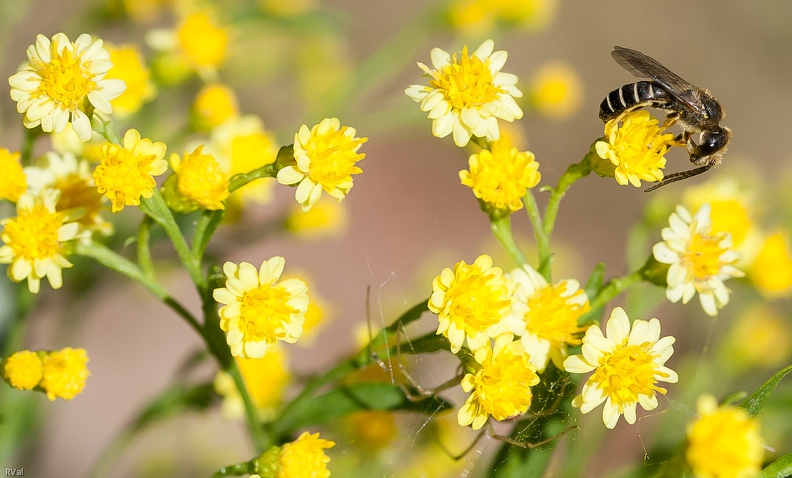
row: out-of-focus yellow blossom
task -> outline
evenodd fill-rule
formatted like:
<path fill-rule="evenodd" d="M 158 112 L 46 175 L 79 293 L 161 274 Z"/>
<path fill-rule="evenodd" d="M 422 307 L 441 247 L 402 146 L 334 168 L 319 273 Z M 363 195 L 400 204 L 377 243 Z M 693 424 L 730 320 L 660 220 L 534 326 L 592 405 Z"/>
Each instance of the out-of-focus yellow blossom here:
<path fill-rule="evenodd" d="M 43 368 L 43 377 L 40 383 L 41 388 L 46 392 L 48 398 L 52 401 L 58 398 L 70 400 L 83 391 L 87 379 L 90 374 L 86 364 L 89 360 L 86 350 L 82 349 L 65 348 L 61 350 L 49 352 L 42 358 Z"/>
<path fill-rule="evenodd" d="M 540 114 L 555 120 L 564 120 L 575 114 L 580 107 L 583 97 L 583 82 L 577 73 L 569 64 L 559 61 L 552 61 L 543 65 L 535 72 L 528 85 L 527 94 L 530 106 Z"/>
<path fill-rule="evenodd" d="M 82 229 L 71 213 L 55 211 L 60 193 L 53 189 L 45 189 L 37 193 L 27 192 L 21 195 L 17 203 L 17 216 L 0 221 L 3 227 L 0 237 L 4 244 L 0 248 L 0 263 L 10 265 L 7 270 L 9 278 L 15 282 L 27 281 L 30 292 L 39 293 L 41 279 L 46 277 L 54 290 L 62 287 L 62 269 L 72 267 L 71 263 L 65 258 L 67 254 L 66 243 L 81 238 Z"/>
<path fill-rule="evenodd" d="M 230 38 L 228 29 L 216 21 L 215 17 L 211 12 L 203 10 L 187 13 L 179 22 L 175 29 L 159 29 L 150 31 L 147 37 L 147 44 L 164 55 L 155 60 L 154 66 L 162 80 L 171 84 L 176 84 L 184 80 L 189 75 L 191 70 L 197 71 L 203 78 L 211 80 L 216 78 L 218 69 L 227 57 Z"/>
<path fill-rule="evenodd" d="M 650 411 L 658 406 L 657 393 L 665 394 L 666 390 L 656 385 L 659 381 L 675 383 L 679 380 L 676 372 L 664 366 L 673 353 L 674 336 L 660 337 L 660 321 L 655 318 L 648 321 L 636 320 L 631 324 L 627 315 L 622 308 L 617 307 L 612 312 L 606 326 L 607 338 L 598 325 L 590 325 L 582 341 L 582 354 L 567 357 L 562 366 L 570 373 L 582 373 L 594 372 L 585 382 L 581 394 L 573 399 L 572 405 L 585 414 L 604 403 L 603 422 L 607 428 L 614 428 L 622 414 L 629 425 L 636 422 L 636 408 L 639 403 L 644 410 Z"/>
<path fill-rule="evenodd" d="M 792 291 L 792 253 L 790 247 L 789 235 L 783 231 L 778 231 L 766 237 L 749 271 L 748 277 L 761 293 L 769 297 L 788 297 Z"/>
<path fill-rule="evenodd" d="M 140 109 L 142 105 L 154 97 L 156 92 L 154 85 L 150 78 L 150 72 L 139 49 L 136 45 L 128 44 L 118 46 L 107 44 L 106 47 L 110 54 L 110 59 L 113 65 L 104 78 L 122 80 L 126 86 L 126 90 L 119 96 L 110 101 L 116 116 L 124 117 L 134 114 Z"/>
<path fill-rule="evenodd" d="M 687 426 L 688 445 L 686 452 L 686 458 L 696 478 L 747 478 L 759 476 L 764 453 L 758 422 L 742 408 L 726 405 L 719 407 L 715 398 L 711 395 L 702 395 L 697 402 L 697 418 Z"/>
<path fill-rule="evenodd" d="M 355 438 L 355 442 L 360 444 L 363 448 L 378 450 L 390 444 L 397 435 L 399 429 L 392 411 L 366 410 L 351 414 L 346 417 L 346 422 Z"/>
<path fill-rule="evenodd" d="M 733 369 L 753 368 L 757 367 L 770 368 L 780 367 L 788 363 L 792 352 L 792 326 L 786 316 L 781 316 L 767 305 L 763 305 L 743 311 L 729 332 L 724 344 L 724 361 L 728 361 Z"/>
<path fill-rule="evenodd" d="M 520 152 L 517 148 L 502 144 L 498 139 L 491 146 L 491 150 L 485 149 L 476 154 L 471 155 L 468 162 L 470 170 L 463 170 L 458 173 L 462 184 L 471 188 L 475 196 L 485 204 L 487 209 L 500 215 L 513 213 L 523 208 L 522 198 L 526 195 L 527 189 L 535 187 L 541 179 L 541 175 L 538 171 L 539 163 L 535 161 L 534 154 L 529 151 Z"/>
<path fill-rule="evenodd" d="M 128 17 L 134 21 L 142 23 L 152 23 L 158 18 L 175 3 L 183 0 L 121 0 L 123 5 L 124 11 Z"/>
<path fill-rule="evenodd" d="M 293 208 L 286 219 L 285 228 L 299 238 L 314 239 L 321 239 L 339 237 L 346 232 L 349 222 L 349 215 L 345 207 L 337 201 L 326 198 L 322 198 L 307 211 L 303 211 L 299 205 Z"/>
<path fill-rule="evenodd" d="M 103 203 L 103 197 L 94 185 L 92 174 L 92 166 L 84 159 L 78 159 L 71 153 L 62 153 L 48 152 L 36 161 L 33 166 L 25 168 L 31 191 L 38 192 L 46 188 L 52 188 L 60 191 L 60 196 L 56 206 L 56 211 L 80 210 L 85 212 L 78 220 L 88 231 L 95 232 L 105 236 L 110 235 L 114 232 L 114 225 L 100 216 L 105 207 Z"/>
<path fill-rule="evenodd" d="M 694 213 L 705 204 L 709 204 L 713 232 L 728 232 L 731 236 L 733 245 L 742 255 L 741 265 L 752 263 L 762 243 L 761 233 L 757 224 L 755 196 L 751 190 L 741 186 L 734 177 L 721 176 L 687 188 L 684 193 L 682 203 L 688 210 Z"/>
<path fill-rule="evenodd" d="M 239 115 L 239 104 L 238 99 L 234 91 L 229 86 L 219 83 L 213 83 L 204 86 L 198 93 L 195 99 L 193 106 L 194 121 L 196 129 L 200 131 L 208 131 Z"/>
<path fill-rule="evenodd" d="M 512 313 L 512 297 L 516 284 L 502 273 L 501 268 L 493 266 L 492 258 L 487 254 L 479 256 L 470 266 L 463 261 L 458 262 L 453 269 L 446 268 L 434 280 L 432 285 L 433 291 L 428 303 L 429 310 L 438 315 L 439 325 L 437 332 L 448 338 L 452 352 L 457 353 L 465 343 L 475 353 L 480 350 L 485 351 L 490 345 L 490 340 L 504 334 L 520 335 L 524 330 L 524 323 Z"/>
<path fill-rule="evenodd" d="M 730 291 L 725 285 L 724 280 L 745 275 L 736 265 L 741 255 L 733 249 L 729 234 L 725 232 L 716 232 L 712 230 L 709 205 L 703 205 L 693 217 L 683 206 L 679 205 L 669 219 L 669 226 L 662 229 L 661 233 L 663 241 L 653 246 L 653 256 L 658 262 L 670 265 L 667 275 L 666 295 L 669 301 L 675 303 L 681 300 L 686 305 L 697 292 L 704 311 L 711 316 L 716 316 L 719 310 L 729 303 Z"/>
<path fill-rule="evenodd" d="M 365 158 L 365 153 L 358 153 L 359 147 L 369 139 L 356 137 L 356 131 L 353 127 L 342 126 L 337 118 L 325 118 L 318 124 L 309 129 L 307 125 L 302 125 L 294 137 L 294 155 L 295 163 L 281 168 L 277 174 L 278 182 L 285 185 L 297 185 L 295 196 L 303 211 L 307 211 L 319 200 L 323 191 L 339 201 L 343 200 L 354 185 L 352 176 L 362 173 L 362 169 L 355 164 Z"/>
<path fill-rule="evenodd" d="M 112 65 L 108 50 L 102 47 L 102 40 L 93 41 L 88 33 L 80 35 L 73 43 L 62 33 L 57 33 L 51 39 L 41 34 L 37 36 L 36 43 L 27 48 L 28 62 L 9 78 L 12 99 L 17 102 L 17 111 L 24 114 L 24 125 L 28 128 L 41 127 L 44 132 L 62 132 L 69 121 L 82 141 L 89 141 L 92 132 L 90 119 L 86 113 L 88 103 L 98 112 L 109 115 L 112 111 L 111 100 L 119 96 L 125 89 L 123 80 L 104 78 Z"/>
<path fill-rule="evenodd" d="M 100 163 L 102 155 L 101 149 L 107 140 L 98 133 L 93 131 L 90 139 L 86 142 L 82 141 L 72 127 L 71 123 L 67 123 L 63 131 L 59 133 L 53 133 L 49 135 L 52 148 L 55 152 L 63 154 L 69 153 L 79 158 L 83 158 L 87 160 L 91 163 Z"/>
<path fill-rule="evenodd" d="M 490 417 L 500 421 L 514 418 L 526 412 L 530 407 L 533 395 L 530 387 L 540 382 L 536 367 L 531 363 L 531 359 L 520 341 L 513 341 L 511 336 L 504 334 L 496 339 L 493 348 L 485 347 L 485 353 L 476 353 L 476 359 L 482 367 L 474 373 L 467 373 L 460 384 L 465 392 L 472 392 L 458 413 L 458 423 L 462 426 L 470 425 L 475 430 L 481 429 Z"/>
<path fill-rule="evenodd" d="M 259 475 L 263 478 L 329 478 L 331 474 L 327 467 L 330 459 L 323 451 L 336 446 L 334 442 L 319 438 L 319 433 L 312 434 L 305 432 L 294 441 L 279 447 L 273 447 L 266 451 L 258 460 Z"/>
<path fill-rule="evenodd" d="M 279 256 L 264 261 L 258 270 L 251 263 L 243 262 L 238 265 L 227 261 L 222 268 L 226 278 L 226 287 L 214 289 L 213 296 L 218 303 L 223 304 L 219 311 L 221 328 L 226 334 L 227 342 L 234 357 L 253 358 L 260 358 L 280 340 L 293 344 L 301 336 L 305 313 L 309 303 L 306 284 L 301 280 L 293 278 L 278 282 L 285 266 L 285 260 Z"/>
<path fill-rule="evenodd" d="M 3 173 L 0 177 L 0 199 L 7 199 L 15 203 L 19 198 L 27 189 L 27 178 L 20 162 L 20 152 L 12 152 L 5 148 L 0 148 L 0 169 Z"/>
<path fill-rule="evenodd" d="M 3 372 L 3 378 L 10 386 L 19 390 L 31 390 L 39 384 L 43 376 L 43 364 L 41 358 L 38 353 L 27 350 L 23 350 L 12 354 L 4 360 L 2 360 Z"/>
<path fill-rule="evenodd" d="M 242 173 L 246 173 L 270 164 L 274 163 L 277 157 L 278 147 L 271 132 L 266 130 L 260 118 L 254 115 L 247 115 L 240 117 L 234 117 L 212 130 L 210 137 L 210 143 L 207 147 L 207 152 L 214 154 L 227 170 L 230 177 Z M 266 203 L 272 199 L 272 191 L 277 181 L 271 178 L 262 178 L 251 182 L 234 192 L 231 197 L 240 198 L 243 202 L 254 201 L 260 203 Z"/>
<path fill-rule="evenodd" d="M 277 410 L 281 404 L 285 393 L 293 378 L 288 365 L 288 357 L 283 348 L 275 347 L 259 359 L 248 359 L 237 357 L 236 361 L 260 419 L 268 421 L 274 418 Z M 234 382 L 230 375 L 222 371 L 217 374 L 214 384 L 216 390 L 223 396 L 222 411 L 223 415 L 228 418 L 242 418 L 245 412 L 244 405 Z"/>
<path fill-rule="evenodd" d="M 107 143 L 103 145 L 101 162 L 92 173 L 98 192 L 108 197 L 112 202 L 112 212 L 122 211 L 125 205 L 139 205 L 141 197 L 148 198 L 152 196 L 156 183 L 153 177 L 163 174 L 168 168 L 167 162 L 164 158 L 166 151 L 165 143 L 153 142 L 147 138 L 141 138 L 140 133 L 134 129 L 130 129 L 124 134 L 123 145 Z"/>
<path fill-rule="evenodd" d="M 449 21 L 454 28 L 461 30 L 468 34 L 484 34 L 499 26 L 518 28 L 533 31 L 543 30 L 552 22 L 557 8 L 557 0 L 456 0 L 450 4 Z"/>
<path fill-rule="evenodd" d="M 317 2 L 316 0 L 260 0 L 261 6 L 264 11 L 277 15 L 284 16 L 295 16 L 304 14 L 309 12 L 316 8 Z"/>
<path fill-rule="evenodd" d="M 641 187 L 641 180 L 648 181 L 661 181 L 666 163 L 664 155 L 673 143 L 673 134 L 663 133 L 664 129 L 658 126 L 659 121 L 651 116 L 647 110 L 636 110 L 625 113 L 617 118 L 609 121 L 605 125 L 605 140 L 596 142 L 595 149 L 598 156 L 603 159 L 608 159 L 615 166 L 614 175 L 617 182 L 621 185 L 631 184 L 636 187 Z M 595 168 L 598 173 L 603 173 Z"/>
<path fill-rule="evenodd" d="M 509 54 L 503 50 L 494 52 L 494 41 L 487 40 L 470 55 L 466 45 L 460 53 L 451 54 L 439 48 L 433 48 L 430 53 L 432 69 L 419 61 L 418 65 L 424 72 L 424 76 L 429 78 L 429 85 L 412 85 L 405 90 L 406 94 L 420 105 L 421 110 L 428 113 L 428 118 L 432 120 L 432 134 L 440 139 L 452 134 L 456 146 L 465 147 L 473 136 L 493 141 L 500 137 L 498 119 L 511 122 L 522 117 L 523 113 L 513 98 L 522 96 L 522 92 L 516 87 L 517 77 L 501 71 Z"/>
<path fill-rule="evenodd" d="M 180 212 L 189 212 L 201 208 L 209 210 L 221 210 L 225 207 L 223 201 L 229 196 L 229 176 L 214 156 L 203 153 L 203 146 L 198 146 L 192 153 L 185 153 L 183 161 L 177 154 L 173 153 L 170 160 L 171 166 L 174 172 L 163 187 L 163 194 L 170 207 Z"/>

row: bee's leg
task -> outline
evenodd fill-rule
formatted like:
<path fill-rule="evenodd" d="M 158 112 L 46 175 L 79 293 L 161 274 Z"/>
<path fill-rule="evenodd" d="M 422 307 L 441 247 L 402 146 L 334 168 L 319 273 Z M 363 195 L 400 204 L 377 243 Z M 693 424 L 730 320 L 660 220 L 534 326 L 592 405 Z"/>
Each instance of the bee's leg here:
<path fill-rule="evenodd" d="M 677 121 L 679 116 L 677 112 L 672 112 L 668 113 L 664 122 L 662 126 L 662 129 L 666 129 L 674 125 Z"/>

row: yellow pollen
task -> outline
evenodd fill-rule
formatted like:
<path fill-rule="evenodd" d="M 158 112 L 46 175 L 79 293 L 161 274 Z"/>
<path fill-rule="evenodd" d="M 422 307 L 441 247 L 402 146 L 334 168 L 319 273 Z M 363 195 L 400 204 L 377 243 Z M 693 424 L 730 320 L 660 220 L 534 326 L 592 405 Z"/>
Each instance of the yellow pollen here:
<path fill-rule="evenodd" d="M 704 281 L 718 274 L 724 264 L 722 262 L 720 258 L 725 251 L 719 244 L 722 239 L 722 235 L 717 235 L 713 236 L 699 233 L 693 236 L 685 252 L 682 257 L 682 261 L 688 270 L 692 271 L 695 279 L 699 281 Z"/>
<path fill-rule="evenodd" d="M 348 127 L 344 126 L 336 131 L 331 131 L 322 136 L 314 136 L 304 147 L 307 155 L 311 159 L 308 176 L 316 183 L 320 184 L 326 189 L 339 186 L 343 183 L 349 181 L 352 174 L 358 174 L 363 171 L 354 163 L 363 158 L 363 154 L 356 153 L 355 149 L 361 144 L 365 142 L 367 138 L 349 138 L 345 133 Z"/>
<path fill-rule="evenodd" d="M 59 213 L 54 213 L 47 209 L 44 204 L 37 202 L 31 208 L 21 210 L 16 218 L 6 223 L 3 232 L 4 240 L 13 250 L 15 256 L 24 258 L 28 263 L 38 259 L 52 258 L 60 253 L 60 244 L 58 240 L 58 230 L 63 224 L 63 216 Z"/>
<path fill-rule="evenodd" d="M 580 334 L 584 329 L 577 325 L 578 318 L 589 309 L 588 305 L 582 305 L 567 302 L 572 298 L 562 296 L 566 290 L 566 284 L 562 283 L 554 286 L 547 286 L 535 292 L 528 302 L 528 311 L 525 315 L 525 320 L 527 324 L 527 330 L 541 338 L 549 341 L 553 347 L 558 348 L 565 344 L 572 345 L 577 345 L 581 344 Z"/>
<path fill-rule="evenodd" d="M 452 57 L 452 64 L 444 66 L 441 72 L 436 73 L 430 84 L 433 88 L 444 91 L 447 100 L 455 110 L 461 110 L 467 108 L 476 107 L 496 101 L 499 95 L 506 92 L 493 84 L 493 77 L 489 67 L 489 61 L 484 62 L 476 56 L 468 56 L 468 48 L 464 46 L 459 61 L 455 53 Z"/>
<path fill-rule="evenodd" d="M 300 312 L 286 304 L 291 295 L 283 287 L 263 285 L 251 291 L 247 291 L 242 299 L 242 305 L 240 316 L 242 324 L 240 328 L 245 333 L 245 342 L 254 341 L 265 341 L 272 344 L 282 333 L 275 332 L 286 322 L 290 320 L 290 315 Z"/>
<path fill-rule="evenodd" d="M 510 305 L 509 300 L 498 300 L 502 295 L 502 289 L 495 284 L 490 283 L 493 276 L 472 275 L 463 279 L 450 288 L 446 294 L 446 300 L 453 305 L 454 309 L 449 314 L 462 329 L 474 331 L 482 331 L 499 322 L 503 315 L 503 309 Z"/>
<path fill-rule="evenodd" d="M 623 345 L 612 352 L 603 356 L 598 367 L 591 379 L 611 400 L 622 412 L 624 404 L 637 402 L 640 395 L 650 395 L 655 392 L 665 393 L 665 389 L 655 386 L 657 370 L 653 355 L 648 352 L 649 343 L 635 346 Z"/>
<path fill-rule="evenodd" d="M 97 84 L 88 68 L 90 64 L 83 64 L 81 57 L 75 56 L 71 50 L 64 48 L 59 54 L 57 42 L 53 41 L 50 54 L 52 59 L 46 63 L 34 58 L 31 65 L 41 79 L 37 96 L 46 95 L 70 111 L 75 111 L 81 107 L 85 97 L 97 88 Z"/>

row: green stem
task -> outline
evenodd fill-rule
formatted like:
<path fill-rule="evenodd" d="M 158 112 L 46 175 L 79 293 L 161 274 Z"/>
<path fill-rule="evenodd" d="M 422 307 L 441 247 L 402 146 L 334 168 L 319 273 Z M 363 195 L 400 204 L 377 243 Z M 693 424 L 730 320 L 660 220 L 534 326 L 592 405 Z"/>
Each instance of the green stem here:
<path fill-rule="evenodd" d="M 26 129 L 20 151 L 20 161 L 23 166 L 29 166 L 32 162 L 32 156 L 35 142 L 38 137 L 44 132 L 38 127 L 31 129 Z"/>
<path fill-rule="evenodd" d="M 490 216 L 491 226 L 491 230 L 496 238 L 516 263 L 520 266 L 527 264 L 527 259 L 517 244 L 513 235 L 511 225 L 510 216 L 508 215 L 501 217 L 494 217 Z"/>
<path fill-rule="evenodd" d="M 233 359 L 230 366 L 224 369 L 233 379 L 243 401 L 248 428 L 257 450 L 258 455 L 262 453 L 272 445 L 271 437 L 260 425 L 260 421 L 257 414 L 257 408 L 252 399 L 249 393 L 243 377 L 236 363 Z"/>
<path fill-rule="evenodd" d="M 531 189 L 529 189 L 524 198 L 524 203 L 534 232 L 534 236 L 538 251 L 538 263 L 539 270 L 549 270 L 550 250 L 550 243 L 549 238 L 545 233 L 544 225 L 538 205 Z M 549 276 L 544 278 L 549 281 Z"/>
<path fill-rule="evenodd" d="M 158 189 L 155 189 L 151 198 L 145 198 L 141 200 L 140 208 L 163 228 L 170 239 L 178 256 L 199 292 L 202 297 L 207 287 L 206 278 L 201 269 L 201 262 L 200 258 L 194 255 L 172 213 Z"/>
<path fill-rule="evenodd" d="M 142 272 L 148 279 L 155 279 L 155 271 L 151 255 L 150 244 L 151 232 L 151 228 L 153 224 L 153 220 L 148 216 L 144 216 L 138 229 L 137 252 L 138 263 Z"/>
<path fill-rule="evenodd" d="M 621 277 L 615 277 L 609 280 L 605 286 L 601 288 L 594 298 L 590 302 L 591 310 L 596 310 L 602 307 L 627 289 L 643 281 L 644 280 L 643 269 L 639 269 Z"/>
<path fill-rule="evenodd" d="M 554 230 L 555 224 L 559 210 L 561 201 L 570 187 L 578 180 L 588 175 L 591 171 L 589 155 L 597 153 L 590 150 L 580 163 L 570 165 L 563 175 L 561 176 L 557 185 L 551 189 L 551 195 L 549 199 L 545 210 L 543 228 L 543 235 L 547 243 L 547 249 L 543 252 L 547 255 L 540 256 L 539 272 L 550 282 L 551 276 L 549 242 Z"/>
<path fill-rule="evenodd" d="M 146 275 L 137 265 L 103 245 L 95 242 L 84 244 L 78 242 L 75 247 L 76 254 L 91 258 L 110 269 L 120 273 L 141 284 L 155 296 L 161 300 L 180 316 L 195 330 L 203 336 L 202 327 L 189 311 L 171 296 L 160 283 Z"/>

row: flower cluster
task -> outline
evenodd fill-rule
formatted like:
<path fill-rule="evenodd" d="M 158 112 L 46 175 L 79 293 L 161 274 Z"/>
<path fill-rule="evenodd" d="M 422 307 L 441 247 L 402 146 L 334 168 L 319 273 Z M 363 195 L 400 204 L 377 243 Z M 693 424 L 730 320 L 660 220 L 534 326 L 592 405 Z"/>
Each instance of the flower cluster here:
<path fill-rule="evenodd" d="M 89 359 L 84 349 L 65 348 L 57 351 L 40 351 L 36 352 L 25 350 L 14 353 L 2 361 L 3 378 L 10 386 L 19 390 L 32 390 L 37 388 L 45 393 L 51 402 L 57 398 L 71 400 L 83 391 L 87 379 L 90 374 L 86 365 Z"/>
<path fill-rule="evenodd" d="M 310 434 L 309 432 L 304 432 L 295 440 L 280 447 L 274 447 L 262 454 L 256 463 L 257 473 L 251 476 L 261 478 L 330 478 L 330 472 L 327 468 L 327 464 L 330 460 L 323 450 L 336 446 L 334 442 L 319 437 L 319 433 Z"/>

